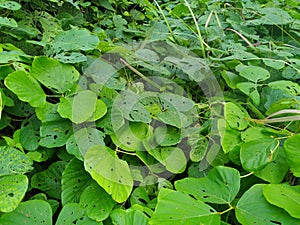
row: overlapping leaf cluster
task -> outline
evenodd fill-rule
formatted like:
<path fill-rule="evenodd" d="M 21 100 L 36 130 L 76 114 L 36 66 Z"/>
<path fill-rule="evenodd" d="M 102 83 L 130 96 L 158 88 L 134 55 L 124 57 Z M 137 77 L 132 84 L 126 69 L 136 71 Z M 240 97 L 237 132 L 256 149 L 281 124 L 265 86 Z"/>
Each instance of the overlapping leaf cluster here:
<path fill-rule="evenodd" d="M 300 152 L 300 116 L 300 58 L 300 24 L 299 3 L 295 1 L 153 1 L 90 1 L 26 0 L 18 1 L 0 0 L 0 117 L 0 209 L 1 213 L 0 224 L 119 224 L 173 224 L 300 224 Z M 217 83 L 208 83 L 211 77 L 216 78 Z"/>

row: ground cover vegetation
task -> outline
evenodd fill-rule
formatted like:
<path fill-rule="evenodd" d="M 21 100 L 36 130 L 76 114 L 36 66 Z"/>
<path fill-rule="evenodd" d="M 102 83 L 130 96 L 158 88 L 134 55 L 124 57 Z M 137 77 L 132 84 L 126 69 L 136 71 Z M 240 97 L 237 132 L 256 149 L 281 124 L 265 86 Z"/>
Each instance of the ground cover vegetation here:
<path fill-rule="evenodd" d="M 93 1 L 73 0 L 26 0 L 12 1 L 0 0 L 0 133 L 0 225 L 65 225 L 72 224 L 163 225 L 273 224 L 292 225 L 300 224 L 300 85 L 300 3 L 295 0 L 266 0 L 210 1 L 186 0 L 182 1 L 146 0 L 97 0 Z"/>

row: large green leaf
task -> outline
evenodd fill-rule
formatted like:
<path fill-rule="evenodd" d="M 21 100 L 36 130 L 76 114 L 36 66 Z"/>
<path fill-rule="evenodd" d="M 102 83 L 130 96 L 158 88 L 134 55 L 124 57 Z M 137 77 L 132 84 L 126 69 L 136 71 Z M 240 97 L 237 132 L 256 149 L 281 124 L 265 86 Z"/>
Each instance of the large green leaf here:
<path fill-rule="evenodd" d="M 56 161 L 48 167 L 48 169 L 41 172 L 35 173 L 31 179 L 31 186 L 34 188 L 40 189 L 41 190 L 48 194 L 48 196 L 58 199 L 61 199 L 61 191 L 62 191 L 61 187 L 61 183 L 62 173 L 66 165 L 66 162 L 62 161 Z"/>
<path fill-rule="evenodd" d="M 213 208 L 201 201 L 196 200 L 188 195 L 184 193 L 167 189 L 161 189 L 158 195 L 158 202 L 153 215 L 150 220 L 150 224 L 157 225 L 175 225 L 179 224 L 190 225 L 200 224 L 211 225 L 216 225 L 220 224 L 220 216 Z"/>
<path fill-rule="evenodd" d="M 77 203 L 70 203 L 65 206 L 62 209 L 59 215 L 55 224 L 56 225 L 67 225 L 71 224 L 80 225 L 100 225 L 104 224 L 102 222 L 98 222 L 91 219 L 87 216 L 86 215 L 85 210 L 83 206 Z"/>
<path fill-rule="evenodd" d="M 87 120 L 92 116 L 96 109 L 96 107 L 97 95 L 93 92 L 89 90 L 84 90 L 63 98 L 60 98 L 60 102 L 57 110 L 62 117 L 70 119 L 73 123 L 77 124 L 82 123 Z"/>
<path fill-rule="evenodd" d="M 18 25 L 16 21 L 14 21 L 16 20 L 12 18 L 2 17 L 0 15 L 0 24 L 1 26 L 5 26 L 9 27 L 14 28 L 18 27 Z"/>
<path fill-rule="evenodd" d="M 27 102 L 29 102 L 31 106 L 36 107 L 43 107 L 46 102 L 46 96 L 43 90 L 38 82 L 29 74 L 24 71 L 15 71 L 7 76 L 5 79 L 5 84 L 7 87 L 9 89 L 17 95 L 20 100 Z"/>
<path fill-rule="evenodd" d="M 278 155 L 276 157 L 273 161 L 268 163 L 266 166 L 261 169 L 254 172 L 254 175 L 262 179 L 271 183 L 279 183 L 283 181 L 289 170 L 289 166 L 287 161 L 286 158 L 284 150 L 282 147 L 279 147 L 278 151 Z"/>
<path fill-rule="evenodd" d="M 126 201 L 130 194 L 133 186 L 133 182 L 128 164 L 124 161 L 119 159 L 115 152 L 108 147 L 99 145 L 95 145 L 88 150 L 85 156 L 84 162 L 85 168 L 91 175 L 104 190 L 111 195 L 114 200 L 120 203 Z"/>
<path fill-rule="evenodd" d="M 16 149 L 4 147 L 2 147 L 4 146 L 0 147 L 0 176 L 6 175 L 17 174 L 23 174 L 32 170 L 32 162 L 28 156 L 27 156 L 22 152 Z"/>
<path fill-rule="evenodd" d="M 267 201 L 272 204 L 281 208 L 282 208 L 286 211 L 293 217 L 300 219 L 300 186 L 291 186 L 287 184 L 283 183 L 284 184 L 273 184 L 265 185 L 263 189 L 263 194 Z"/>
<path fill-rule="evenodd" d="M 268 163 L 273 161 L 276 156 L 276 154 L 275 153 L 278 147 L 278 140 L 277 140 L 273 138 L 262 138 L 260 139 L 254 140 L 244 143 L 241 144 L 240 157 L 243 168 L 248 171 L 253 171 L 261 169 L 268 164 Z"/>
<path fill-rule="evenodd" d="M 235 210 L 237 219 L 241 224 L 246 225 L 260 224 L 269 225 L 280 224 L 285 225 L 300 224 L 300 220 L 292 217 L 282 209 L 270 204 L 266 200 L 263 195 L 263 190 L 265 186 L 264 184 L 256 184 L 244 193 L 238 202 Z"/>
<path fill-rule="evenodd" d="M 18 3 L 14 1 L 7 1 L 9 0 L 5 1 L 7 0 L 2 1 L 4 0 L 0 1 L 0 8 L 2 8 L 12 10 L 19 10 L 21 7 L 22 6 Z"/>
<path fill-rule="evenodd" d="M 299 149 L 300 143 L 300 134 L 296 134 L 288 139 L 284 142 L 284 147 L 287 159 L 288 162 L 291 168 L 291 169 L 295 176 L 300 177 L 300 153 Z"/>
<path fill-rule="evenodd" d="M 62 200 L 62 205 L 64 206 L 68 203 L 78 203 L 80 199 L 81 194 L 90 183 L 92 180 L 90 176 L 84 169 L 84 167 L 83 162 L 79 161 L 79 160 L 75 158 L 69 162 L 66 166 L 65 169 L 62 174 L 61 184 L 62 190 L 61 198 Z"/>
<path fill-rule="evenodd" d="M 239 73 L 239 75 L 253 82 L 258 82 L 266 80 L 270 77 L 270 75 L 269 71 L 261 67 L 255 66 L 240 66 L 240 65 L 236 67 L 236 69 Z"/>
<path fill-rule="evenodd" d="M 52 214 L 50 205 L 46 201 L 38 200 L 30 200 L 20 204 L 17 209 L 10 213 L 4 214 L 0 219 L 0 224 L 3 225 L 52 225 Z"/>
<path fill-rule="evenodd" d="M 223 204 L 227 204 L 233 201 L 239 190 L 240 186 L 240 177 L 239 173 L 236 169 L 222 166 L 218 166 L 211 170 L 207 176 L 202 178 L 185 178 L 181 180 L 176 181 L 175 184 L 176 189 L 183 192 L 193 196 L 197 199 L 206 202 Z"/>
<path fill-rule="evenodd" d="M 60 63 L 56 60 L 42 56 L 40 57 L 35 57 L 34 62 L 33 60 L 32 67 L 30 73 L 31 75 L 48 88 L 49 88 L 59 93 L 63 93 L 73 87 L 75 83 L 79 78 L 79 73 L 73 66 Z"/>
<path fill-rule="evenodd" d="M 97 221 L 102 221 L 106 219 L 108 217 L 116 203 L 106 191 L 102 188 L 95 182 L 93 182 L 85 189 L 81 195 L 80 199 L 80 203 L 83 205 L 86 210 L 86 215 L 90 218 Z"/>
<path fill-rule="evenodd" d="M 238 145 L 241 141 L 240 135 L 241 137 L 240 131 L 236 130 L 231 128 L 227 122 L 223 119 L 219 119 L 217 123 L 219 132 L 221 139 L 221 144 L 224 152 L 227 153 L 234 149 L 234 147 Z"/>
<path fill-rule="evenodd" d="M 225 105 L 224 109 L 224 113 L 225 119 L 231 128 L 240 130 L 244 130 L 248 125 L 249 124 L 248 120 L 249 116 L 247 112 L 244 108 L 240 107 L 235 104 L 231 102 L 227 102 Z"/>
<path fill-rule="evenodd" d="M 125 210 L 121 209 L 117 209 L 113 210 L 110 216 L 114 224 L 123 225 L 131 225 L 135 224 L 142 225 L 148 225 L 149 223 L 149 219 L 142 211 L 133 209 L 129 209 Z"/>
<path fill-rule="evenodd" d="M 19 204 L 25 195 L 26 192 L 28 187 L 28 179 L 25 175 L 17 174 L 18 175 L 13 175 L 1 176 L 0 179 L 0 211 L 3 212 L 10 212 L 16 209 Z"/>
<path fill-rule="evenodd" d="M 39 133 L 40 127 L 40 122 L 37 118 L 36 116 L 33 116 L 28 119 L 30 120 L 24 120 L 22 124 L 22 126 L 20 130 L 20 141 L 24 149 L 25 149 L 28 151 L 33 151 L 38 149 L 39 145 L 40 135 L 39 137 L 40 131 Z"/>
<path fill-rule="evenodd" d="M 63 50 L 64 51 L 74 51 L 81 50 L 85 51 L 95 49 L 99 41 L 99 40 L 97 36 L 98 35 L 92 34 L 86 29 L 80 29 L 73 27 L 75 28 L 73 28 L 69 30 L 60 32 L 58 35 L 56 35 L 51 44 L 51 47 L 54 52 L 59 53 Z"/>

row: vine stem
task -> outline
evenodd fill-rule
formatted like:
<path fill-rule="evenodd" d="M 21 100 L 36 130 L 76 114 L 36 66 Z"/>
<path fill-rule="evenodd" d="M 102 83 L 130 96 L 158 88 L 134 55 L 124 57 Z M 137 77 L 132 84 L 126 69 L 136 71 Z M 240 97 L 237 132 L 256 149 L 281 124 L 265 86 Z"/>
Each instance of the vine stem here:
<path fill-rule="evenodd" d="M 245 178 L 253 174 L 253 172 L 251 172 L 242 176 L 239 177 L 241 178 Z"/>
<path fill-rule="evenodd" d="M 229 203 L 228 202 L 229 208 L 221 212 L 218 212 L 219 215 L 221 215 L 232 210 L 233 209 L 235 208 Z"/>

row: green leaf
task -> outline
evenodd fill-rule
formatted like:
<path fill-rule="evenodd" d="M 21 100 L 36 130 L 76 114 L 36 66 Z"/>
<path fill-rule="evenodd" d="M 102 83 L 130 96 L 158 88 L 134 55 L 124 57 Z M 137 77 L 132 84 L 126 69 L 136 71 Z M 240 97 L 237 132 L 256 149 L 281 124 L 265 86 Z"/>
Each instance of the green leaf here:
<path fill-rule="evenodd" d="M 0 26 L 5 26 L 9 27 L 14 28 L 18 27 L 18 25 L 16 21 L 12 18 L 2 17 L 0 15 Z"/>
<path fill-rule="evenodd" d="M 165 147 L 160 149 L 161 161 L 159 160 L 165 166 L 167 170 L 173 173 L 181 173 L 185 170 L 186 166 L 187 160 L 184 153 L 181 148 L 175 147 Z"/>
<path fill-rule="evenodd" d="M 260 224 L 269 225 L 280 224 L 284 225 L 299 224 L 299 220 L 290 216 L 284 210 L 270 204 L 266 200 L 263 195 L 263 190 L 266 185 L 262 184 L 256 184 L 246 191 L 239 200 L 237 204 L 235 212 L 236 212 L 236 216 L 239 222 L 244 225 Z"/>
<path fill-rule="evenodd" d="M 269 83 L 268 86 L 275 89 L 279 89 L 284 91 L 284 92 L 288 94 L 295 95 L 295 96 L 300 94 L 300 86 L 296 83 L 291 81 L 283 80 L 277 80 L 279 81 L 274 81 Z"/>
<path fill-rule="evenodd" d="M 246 110 L 243 108 L 231 102 L 227 102 L 225 105 L 224 110 L 224 115 L 227 122 L 231 128 L 239 130 L 243 130 L 247 127 L 249 123 L 247 119 L 249 118 L 249 116 Z"/>
<path fill-rule="evenodd" d="M 22 6 L 18 3 L 14 1 L 8 1 L 4 0 L 6 1 L 0 1 L 0 8 L 2 8 L 12 10 L 19 10 L 21 7 Z"/>
<path fill-rule="evenodd" d="M 97 35 L 93 34 L 91 34 L 89 30 L 85 29 L 81 29 L 73 28 L 72 29 L 65 31 L 60 32 L 58 35 L 57 34 L 51 44 L 51 47 L 53 51 L 59 53 L 62 51 L 76 51 L 80 50 L 84 51 L 91 50 L 95 49 L 99 41 Z"/>
<path fill-rule="evenodd" d="M 154 133 L 156 140 L 157 143 L 161 146 L 167 146 L 174 145 L 179 143 L 181 139 L 181 130 L 178 129 L 178 128 L 170 126 L 160 126 L 155 129 Z"/>
<path fill-rule="evenodd" d="M 280 146 L 278 150 L 278 154 L 276 157 L 273 161 L 268 163 L 266 166 L 261 169 L 254 172 L 254 175 L 270 183 L 279 183 L 283 181 L 283 180 L 286 176 L 289 170 L 289 165 L 286 159 L 285 153 L 284 150 Z"/>
<path fill-rule="evenodd" d="M 102 222 L 98 222 L 91 219 L 87 216 L 85 210 L 82 205 L 75 203 L 69 203 L 63 207 L 59 215 L 55 224 L 56 225 L 66 225 L 70 224 L 81 225 L 103 225 L 103 223 Z"/>
<path fill-rule="evenodd" d="M 89 148 L 95 145 L 105 145 L 104 138 L 105 138 L 105 134 L 99 130 L 91 127 L 87 127 L 76 131 L 68 140 L 66 144 L 66 149 L 69 154 L 71 154 L 75 156 L 79 159 L 83 161 L 85 155 Z"/>
<path fill-rule="evenodd" d="M 199 224 L 212 225 L 216 225 L 220 224 L 220 216 L 213 208 L 206 204 L 201 201 L 196 200 L 188 195 L 184 193 L 167 189 L 161 189 L 158 195 L 158 202 L 153 215 L 150 220 L 149 224 L 158 225 L 172 225 L 177 224 L 192 225 Z"/>
<path fill-rule="evenodd" d="M 30 73 L 31 75 L 48 88 L 53 90 L 58 93 L 63 93 L 73 87 L 75 83 L 78 79 L 80 74 L 73 66 L 60 63 L 56 60 L 42 56 L 40 57 L 35 57 L 33 61 L 32 66 Z"/>
<path fill-rule="evenodd" d="M 270 79 L 270 75 L 269 71 L 261 67 L 255 66 L 245 66 L 239 67 L 239 65 L 236 69 L 239 73 L 239 75 L 255 83 L 263 81 L 268 79 L 269 77 Z"/>
<path fill-rule="evenodd" d="M 106 191 L 102 188 L 95 182 L 93 182 L 85 189 L 81 195 L 80 199 L 80 203 L 83 205 L 86 210 L 86 215 L 90 218 L 97 221 L 102 221 L 109 217 L 109 215 L 116 204 L 116 203 Z"/>
<path fill-rule="evenodd" d="M 143 146 L 143 139 L 145 139 L 148 132 L 148 129 L 149 125 L 145 123 L 139 122 L 130 122 L 126 121 L 124 125 L 119 129 L 114 131 L 114 132 L 111 136 L 111 138 L 115 145 L 121 148 L 122 149 L 129 151 L 140 151 L 144 149 Z"/>
<path fill-rule="evenodd" d="M 248 171 L 255 171 L 261 169 L 268 164 L 268 163 L 273 161 L 276 156 L 276 154 L 274 154 L 278 147 L 278 140 L 277 140 L 273 138 L 262 138 L 260 139 L 254 140 L 244 143 L 243 143 L 239 146 L 241 147 L 240 154 L 241 162 L 244 169 Z"/>
<path fill-rule="evenodd" d="M 240 186 L 240 177 L 239 173 L 236 169 L 228 167 L 221 166 L 217 166 L 211 170 L 207 176 L 202 178 L 185 178 L 181 180 L 176 181 L 175 184 L 176 189 L 190 195 L 194 196 L 195 198 L 204 202 L 223 204 L 228 204 L 233 201 L 237 194 L 239 190 Z"/>
<path fill-rule="evenodd" d="M 20 130 L 20 143 L 22 144 L 23 148 L 27 150 L 28 151 L 32 151 L 37 150 L 39 146 L 39 142 L 40 138 L 39 136 L 40 124 L 41 124 L 37 117 L 33 116 L 28 120 L 25 120 L 23 121 L 22 126 Z"/>
<path fill-rule="evenodd" d="M 50 205 L 46 201 L 38 200 L 28 200 L 30 201 L 23 202 L 19 205 L 17 209 L 10 213 L 4 214 L 0 219 L 0 224 L 3 225 L 13 225 L 11 224 L 18 225 L 52 225 L 52 214 Z"/>
<path fill-rule="evenodd" d="M 260 96 L 257 90 L 257 84 L 255 84 L 251 82 L 241 82 L 236 85 L 236 87 L 240 90 L 245 94 L 250 97 L 253 102 L 255 105 L 259 105 L 260 103 Z"/>
<path fill-rule="evenodd" d="M 97 99 L 96 104 L 96 108 L 93 114 L 92 115 L 86 122 L 93 122 L 103 117 L 107 112 L 107 108 L 106 104 L 102 101 L 103 100 Z"/>
<path fill-rule="evenodd" d="M 81 62 L 83 62 L 87 61 L 87 57 L 84 54 L 76 52 L 65 52 L 57 54 L 56 54 L 54 58 L 63 63 L 68 63 L 73 64 Z"/>
<path fill-rule="evenodd" d="M 0 147 L 0 176 L 6 175 L 19 174 L 23 174 L 32 170 L 32 162 L 28 156 L 27 156 L 22 152 L 18 150 L 17 149 L 4 147 Z"/>
<path fill-rule="evenodd" d="M 92 116 L 96 109 L 96 107 L 97 95 L 93 92 L 89 90 L 84 90 L 68 96 L 67 96 L 63 98 L 60 98 L 60 102 L 57 110 L 60 115 L 64 118 L 68 118 L 69 119 L 76 124 L 82 123 L 87 120 Z"/>
<path fill-rule="evenodd" d="M 58 105 L 59 104 L 54 104 L 47 102 L 46 103 L 42 108 L 35 108 L 35 111 L 37 118 L 43 122 L 45 122 L 61 120 L 61 117 L 57 111 Z"/>
<path fill-rule="evenodd" d="M 25 175 L 17 174 L 17 175 L 0 176 L 0 211 L 3 212 L 8 213 L 6 212 L 11 212 L 16 209 L 25 195 L 26 192 L 28 187 L 28 179 Z"/>
<path fill-rule="evenodd" d="M 234 147 L 238 145 L 241 141 L 240 135 L 241 137 L 240 131 L 235 130 L 229 127 L 229 124 L 223 119 L 219 119 L 218 122 L 218 128 L 221 139 L 221 143 L 224 153 L 227 153 L 234 149 Z"/>
<path fill-rule="evenodd" d="M 77 159 L 73 159 L 66 165 L 65 169 L 62 174 L 62 178 L 61 182 L 62 186 L 62 191 L 61 198 L 63 207 L 64 206 L 68 203 L 78 203 L 80 199 L 81 194 L 90 183 L 92 180 L 90 176 L 84 169 L 83 162 L 82 162 Z"/>
<path fill-rule="evenodd" d="M 60 120 L 62 121 L 54 121 L 42 123 L 40 130 L 40 137 L 41 137 L 40 141 L 40 145 L 48 148 L 59 147 L 65 145 L 68 139 L 72 134 L 73 127 L 72 126 L 71 122 L 64 120 Z"/>
<path fill-rule="evenodd" d="M 130 194 L 133 186 L 133 182 L 128 164 L 124 161 L 119 159 L 115 152 L 105 146 L 97 145 L 90 148 L 86 153 L 84 163 L 86 171 L 90 173 L 94 180 L 96 180 L 99 185 L 104 188 L 107 193 L 111 195 L 114 200 L 120 203 L 126 201 Z"/>
<path fill-rule="evenodd" d="M 27 102 L 29 102 L 31 106 L 36 107 L 42 107 L 45 105 L 46 101 L 46 96 L 43 90 L 37 81 L 30 75 L 24 71 L 15 71 L 7 76 L 5 79 L 5 84 L 7 87 L 9 89 L 17 95 L 20 100 Z"/>
<path fill-rule="evenodd" d="M 300 153 L 299 149 L 300 143 L 300 134 L 296 134 L 289 138 L 284 142 L 284 147 L 288 163 L 289 163 L 291 171 L 292 171 L 295 176 L 300 177 L 300 163 L 299 165 L 300 159 Z"/>
<path fill-rule="evenodd" d="M 273 25 L 282 25 L 292 23 L 293 19 L 289 14 L 288 12 L 280 8 L 274 8 L 269 7 L 265 8 L 262 8 L 259 13 L 263 15 L 262 16 L 259 20 L 260 20 L 262 24 Z"/>
<path fill-rule="evenodd" d="M 300 186 L 291 186 L 285 183 L 281 184 L 273 184 L 265 185 L 263 189 L 263 194 L 267 201 L 273 205 L 277 206 L 284 209 L 286 211 L 293 217 L 300 219 Z"/>
<path fill-rule="evenodd" d="M 144 225 L 148 225 L 149 223 L 149 219 L 142 211 L 133 209 L 129 209 L 125 210 L 121 209 L 117 209 L 113 210 L 110 216 L 114 224 L 123 225 L 129 225 L 133 224 Z"/>
<path fill-rule="evenodd" d="M 49 166 L 48 169 L 41 172 L 35 173 L 31 179 L 31 186 L 38 189 L 43 191 L 49 195 L 49 196 L 57 199 L 61 199 L 61 181 L 62 173 L 67 163 L 63 161 L 56 161 Z"/>
<path fill-rule="evenodd" d="M 285 66 L 285 62 L 281 60 L 279 60 L 266 58 L 264 59 L 263 60 L 264 64 L 268 66 L 277 70 L 279 70 L 283 68 Z"/>

